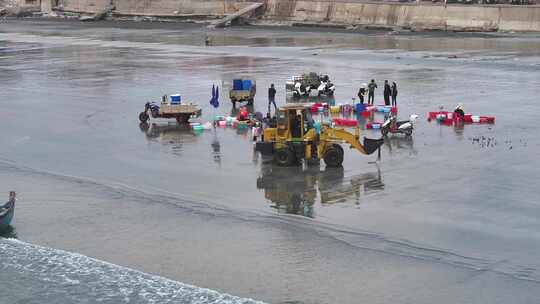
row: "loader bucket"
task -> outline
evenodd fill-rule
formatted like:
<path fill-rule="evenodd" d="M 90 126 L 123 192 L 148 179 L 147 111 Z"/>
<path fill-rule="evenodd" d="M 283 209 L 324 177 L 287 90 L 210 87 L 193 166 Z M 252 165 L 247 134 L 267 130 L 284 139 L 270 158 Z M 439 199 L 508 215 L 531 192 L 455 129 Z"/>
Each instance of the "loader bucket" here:
<path fill-rule="evenodd" d="M 384 139 L 383 138 L 377 139 L 373 139 L 365 137 L 364 137 L 363 141 L 363 145 L 365 152 L 369 155 L 373 153 L 378 150 L 380 146 L 384 143 Z"/>

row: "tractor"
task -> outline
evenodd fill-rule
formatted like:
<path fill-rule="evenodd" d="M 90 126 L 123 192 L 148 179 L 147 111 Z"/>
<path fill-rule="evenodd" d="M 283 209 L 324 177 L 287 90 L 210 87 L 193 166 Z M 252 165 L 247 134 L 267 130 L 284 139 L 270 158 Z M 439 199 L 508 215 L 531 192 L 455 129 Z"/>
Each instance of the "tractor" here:
<path fill-rule="evenodd" d="M 302 160 L 308 165 L 314 165 L 319 164 L 322 158 L 328 167 L 339 167 L 343 164 L 344 152 L 341 144 L 347 143 L 361 153 L 367 155 L 374 153 L 384 143 L 384 139 L 372 139 L 364 137 L 362 145 L 360 141 L 360 130 L 357 126 L 354 134 L 342 128 L 336 128 L 326 124 L 322 124 L 317 129 L 312 118 L 309 104 L 289 104 L 280 108 L 277 114 L 277 124 L 275 128 L 266 128 L 263 133 L 262 139 L 256 143 L 256 150 L 267 156 L 272 156 L 275 163 L 280 166 L 293 166 L 301 164 Z"/>

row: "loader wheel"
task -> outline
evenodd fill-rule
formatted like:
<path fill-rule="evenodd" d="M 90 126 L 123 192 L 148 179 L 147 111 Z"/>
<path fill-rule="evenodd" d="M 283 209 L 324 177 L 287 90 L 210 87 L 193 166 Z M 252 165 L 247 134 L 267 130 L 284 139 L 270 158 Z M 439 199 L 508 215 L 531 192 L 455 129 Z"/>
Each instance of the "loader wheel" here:
<path fill-rule="evenodd" d="M 326 152 L 324 156 L 324 160 L 326 164 L 326 166 L 331 167 L 339 167 L 342 165 L 343 161 L 343 154 L 339 152 L 339 150 L 334 147 L 330 147 Z"/>
<path fill-rule="evenodd" d="M 294 153 L 289 149 L 280 149 L 275 152 L 274 157 L 274 161 L 277 165 L 282 166 L 291 166 L 296 161 Z"/>
<path fill-rule="evenodd" d="M 149 115 L 145 112 L 141 112 L 139 115 L 139 119 L 141 123 L 146 123 L 148 121 L 149 117 Z"/>
<path fill-rule="evenodd" d="M 344 151 L 341 145 L 337 144 L 333 144 L 333 148 L 334 148 L 341 154 L 341 158 L 343 159 L 344 153 Z"/>

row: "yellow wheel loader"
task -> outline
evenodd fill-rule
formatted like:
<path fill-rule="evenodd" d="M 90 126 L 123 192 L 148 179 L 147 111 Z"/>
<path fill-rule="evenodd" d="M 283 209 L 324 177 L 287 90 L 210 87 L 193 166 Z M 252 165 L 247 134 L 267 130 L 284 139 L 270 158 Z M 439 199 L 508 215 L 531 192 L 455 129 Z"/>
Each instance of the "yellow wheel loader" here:
<path fill-rule="evenodd" d="M 262 140 L 256 143 L 256 150 L 260 152 L 264 155 L 272 155 L 275 163 L 281 166 L 292 166 L 300 164 L 302 160 L 308 164 L 318 164 L 320 159 L 324 159 L 325 164 L 330 167 L 339 167 L 343 164 L 344 151 L 341 145 L 346 143 L 360 152 L 367 155 L 374 153 L 384 143 L 384 139 L 371 139 L 363 137 L 363 145 L 360 141 L 360 129 L 356 127 L 354 135 L 343 128 L 335 128 L 325 124 L 321 125 L 319 133 L 316 129 L 314 120 L 311 118 L 310 104 L 290 104 L 280 108 L 277 114 L 277 123 L 275 128 L 267 128 L 264 130 Z"/>

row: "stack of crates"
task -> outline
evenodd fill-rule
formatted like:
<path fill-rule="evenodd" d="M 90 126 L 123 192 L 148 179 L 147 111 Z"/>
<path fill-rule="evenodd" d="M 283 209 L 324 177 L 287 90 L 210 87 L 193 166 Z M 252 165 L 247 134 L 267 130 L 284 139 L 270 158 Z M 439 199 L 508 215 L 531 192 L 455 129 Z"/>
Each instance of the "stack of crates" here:
<path fill-rule="evenodd" d="M 242 90 L 243 86 L 243 82 L 242 79 L 234 79 L 233 82 L 233 90 L 238 91 Z"/>

